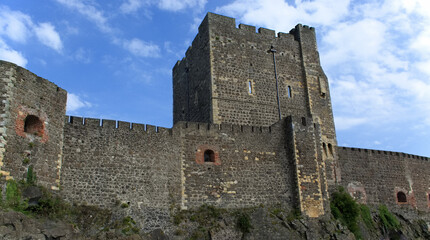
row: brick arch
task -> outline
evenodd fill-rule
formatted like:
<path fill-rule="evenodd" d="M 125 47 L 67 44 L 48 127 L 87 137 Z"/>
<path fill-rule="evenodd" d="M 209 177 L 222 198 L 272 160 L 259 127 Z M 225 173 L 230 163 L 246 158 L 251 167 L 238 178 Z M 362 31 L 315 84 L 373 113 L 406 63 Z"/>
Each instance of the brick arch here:
<path fill-rule="evenodd" d="M 38 116 L 32 115 L 27 115 L 24 122 L 24 132 L 28 133 L 26 134 L 42 135 L 44 129 L 44 125 L 40 118 Z"/>
<path fill-rule="evenodd" d="M 48 131 L 45 124 L 48 120 L 47 115 L 43 112 L 23 106 L 20 106 L 17 110 L 17 116 L 15 124 L 15 130 L 16 134 L 20 136 L 25 138 L 36 139 L 43 143 L 47 142 L 49 138 L 48 135 Z"/>
<path fill-rule="evenodd" d="M 204 164 L 221 165 L 221 161 L 219 155 L 219 148 L 215 146 L 209 145 L 201 145 L 196 148 L 196 157 L 195 159 L 196 163 L 200 164 Z M 205 159 L 205 154 L 206 156 L 206 162 Z"/>
<path fill-rule="evenodd" d="M 394 192 L 394 196 L 396 204 L 402 205 L 409 204 L 413 206 L 416 206 L 415 198 L 413 192 L 411 193 L 407 190 L 405 188 L 395 187 Z"/>

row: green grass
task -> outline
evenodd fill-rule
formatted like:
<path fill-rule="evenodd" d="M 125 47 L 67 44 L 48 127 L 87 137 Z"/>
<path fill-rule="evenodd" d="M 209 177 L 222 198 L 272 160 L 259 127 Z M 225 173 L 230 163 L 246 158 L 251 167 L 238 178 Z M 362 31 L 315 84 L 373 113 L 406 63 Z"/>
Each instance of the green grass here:
<path fill-rule="evenodd" d="M 385 205 L 380 205 L 378 209 L 379 212 L 379 216 L 384 227 L 389 230 L 393 230 L 398 229 L 400 228 L 400 224 L 397 218 L 389 211 Z"/>
<path fill-rule="evenodd" d="M 367 228 L 372 229 L 376 228 L 375 227 L 375 225 L 372 219 L 370 208 L 368 206 L 364 204 L 360 204 L 360 212 L 361 218 L 367 227 Z"/>

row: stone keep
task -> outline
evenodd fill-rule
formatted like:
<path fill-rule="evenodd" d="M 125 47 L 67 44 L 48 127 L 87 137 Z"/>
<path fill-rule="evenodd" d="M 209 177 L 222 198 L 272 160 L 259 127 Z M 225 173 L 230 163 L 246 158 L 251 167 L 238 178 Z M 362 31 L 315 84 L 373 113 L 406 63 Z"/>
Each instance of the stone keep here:
<path fill-rule="evenodd" d="M 342 185 L 358 202 L 372 204 L 385 204 L 396 210 L 418 210 L 428 213 L 430 208 L 430 175 L 429 158 L 396 152 L 342 147 L 337 146 L 328 82 L 320 65 L 314 29 L 299 24 L 288 33 L 276 33 L 272 30 L 240 24 L 237 28 L 234 18 L 208 13 L 199 28 L 199 32 L 182 60 L 177 62 L 173 69 L 173 128 L 168 128 L 111 120 L 65 116 L 67 92 L 53 83 L 11 63 L 0 61 L 0 172 L 3 180 L 24 180 L 29 170 L 33 169 L 40 184 L 54 191 L 71 203 L 95 205 L 112 209 L 119 202 L 128 203 L 127 213 L 139 223 L 145 232 L 158 228 L 167 229 L 171 227 L 172 208 L 188 209 L 207 204 L 223 208 L 237 208 L 280 205 L 290 209 L 299 208 L 305 216 L 318 217 L 329 211 L 329 193 L 338 185 Z"/>
<path fill-rule="evenodd" d="M 297 179 L 299 183 L 300 198 L 305 202 L 309 200 L 309 206 L 317 206 L 315 199 L 322 199 L 323 191 L 340 177 L 336 170 L 336 138 L 327 79 L 320 65 L 314 28 L 298 25 L 288 33 L 279 33 L 276 37 L 274 30 L 259 28 L 257 33 L 255 27 L 241 24 L 236 28 L 235 19 L 208 13 L 199 28 L 199 32 L 186 53 L 186 57 L 177 63 L 173 70 L 174 108 L 174 123 L 181 121 L 207 122 L 217 124 L 227 123 L 232 124 L 260 126 L 269 126 L 290 115 L 290 123 L 296 126 L 289 135 L 292 139 L 291 145 L 296 151 L 291 155 L 295 160 Z"/>

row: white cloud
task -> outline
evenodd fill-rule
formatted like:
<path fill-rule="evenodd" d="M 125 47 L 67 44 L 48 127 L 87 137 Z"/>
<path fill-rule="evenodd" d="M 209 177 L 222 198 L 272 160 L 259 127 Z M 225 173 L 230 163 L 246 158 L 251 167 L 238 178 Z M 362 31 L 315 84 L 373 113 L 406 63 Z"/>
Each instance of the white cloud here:
<path fill-rule="evenodd" d="M 0 40 L 0 59 L 3 60 L 7 61 L 12 62 L 22 67 L 25 67 L 27 63 L 27 59 L 19 52 L 10 48 L 1 38 Z"/>
<path fill-rule="evenodd" d="M 178 11 L 182 10 L 186 8 L 195 8 L 198 10 L 203 9 L 203 8 L 208 0 L 161 0 L 159 1 L 158 2 L 158 7 L 161 9 L 171 11 Z"/>
<path fill-rule="evenodd" d="M 352 23 L 345 23 L 337 24 L 337 27 L 329 30 L 324 37 L 323 40 L 325 52 L 324 57 L 324 65 L 331 67 L 340 63 L 344 63 L 347 61 L 366 61 L 371 60 L 381 52 L 385 46 L 386 33 L 385 35 L 386 26 L 379 21 L 372 19 L 365 19 Z M 373 26 L 370 29 L 369 26 Z"/>
<path fill-rule="evenodd" d="M 59 52 L 62 50 L 63 46 L 60 36 L 55 30 L 55 28 L 52 24 L 48 23 L 40 23 L 39 25 L 34 27 L 34 31 L 35 31 L 37 37 L 41 43 Z"/>
<path fill-rule="evenodd" d="M 136 12 L 141 9 L 145 6 L 156 5 L 160 9 L 168 11 L 174 11 L 172 12 L 180 11 L 186 9 L 192 9 L 197 12 L 203 10 L 208 0 L 151 0 L 127 0 L 121 4 L 120 8 L 121 12 L 126 13 L 132 13 Z"/>
<path fill-rule="evenodd" d="M 69 8 L 77 11 L 91 21 L 95 23 L 100 30 L 104 32 L 111 32 L 114 30 L 108 25 L 108 20 L 105 16 L 103 11 L 98 9 L 96 9 L 98 8 L 87 1 L 81 0 L 55 0 L 59 3 Z"/>
<path fill-rule="evenodd" d="M 367 122 L 368 120 L 365 118 L 357 118 L 347 117 L 335 116 L 335 122 L 336 130 L 344 130 L 361 125 Z"/>
<path fill-rule="evenodd" d="M 27 39 L 31 33 L 30 28 L 33 24 L 30 17 L 18 11 L 13 11 L 6 7 L 0 7 L 0 35 L 4 35 L 16 42 L 25 43 Z"/>
<path fill-rule="evenodd" d="M 141 8 L 141 7 L 145 4 L 143 3 L 147 1 L 139 0 L 127 0 L 126 2 L 122 3 L 121 7 L 120 5 L 120 10 L 124 13 L 130 13 L 135 12 Z"/>
<path fill-rule="evenodd" d="M 34 23 L 31 18 L 31 17 L 19 11 L 14 11 L 6 7 L 0 6 L 0 31 L 1 51 L 3 58 L 14 62 L 22 66 L 26 65 L 27 61 L 21 53 L 9 47 L 5 40 L 7 39 L 24 45 L 34 34 L 41 43 L 59 52 L 60 52 L 63 46 L 59 33 L 56 31 L 54 26 L 50 22 L 40 23 Z"/>
<path fill-rule="evenodd" d="M 225 6 L 217 8 L 215 12 L 220 12 L 230 16 L 238 16 L 238 19 L 245 23 L 259 25 L 266 27 L 274 28 L 278 31 L 288 32 L 292 28 L 299 22 L 309 25 L 329 25 L 338 23 L 341 18 L 347 15 L 350 2 L 350 0 L 327 0 L 305 1 L 297 0 L 294 6 L 283 0 L 237 0 Z"/>
<path fill-rule="evenodd" d="M 82 108 L 88 108 L 92 107 L 92 104 L 89 102 L 84 100 L 80 97 L 77 95 L 72 93 L 68 93 L 67 96 L 67 103 L 66 108 L 68 112 L 73 112 L 78 110 Z"/>
<path fill-rule="evenodd" d="M 136 38 L 134 38 L 130 40 L 124 40 L 123 43 L 123 47 L 130 52 L 135 55 L 141 57 L 159 57 L 160 53 L 160 49 L 159 46 L 151 43 L 148 43 Z"/>

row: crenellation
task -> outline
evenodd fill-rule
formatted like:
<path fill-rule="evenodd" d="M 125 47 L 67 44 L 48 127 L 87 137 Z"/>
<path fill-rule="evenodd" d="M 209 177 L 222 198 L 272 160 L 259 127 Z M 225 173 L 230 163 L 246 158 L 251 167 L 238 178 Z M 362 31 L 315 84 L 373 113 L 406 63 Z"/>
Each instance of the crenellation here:
<path fill-rule="evenodd" d="M 69 121 L 70 124 L 79 125 L 83 125 L 84 123 L 84 118 L 82 117 L 70 116 Z"/>
<path fill-rule="evenodd" d="M 133 123 L 122 121 L 117 121 L 117 126 L 118 126 L 117 128 L 119 129 L 132 130 L 131 128 L 131 124 Z"/>
<path fill-rule="evenodd" d="M 273 30 L 261 27 L 259 28 L 258 29 L 258 33 L 265 37 L 269 37 L 274 38 L 276 37 L 275 31 Z"/>
<path fill-rule="evenodd" d="M 102 119 L 102 124 L 101 126 L 105 129 L 116 129 L 117 127 L 117 121 L 115 120 Z"/>
<path fill-rule="evenodd" d="M 131 129 L 138 132 L 145 132 L 145 124 L 133 123 L 131 125 Z"/>
<path fill-rule="evenodd" d="M 243 24 L 239 24 L 239 29 L 240 29 L 244 31 L 255 33 L 256 33 L 256 27 L 254 26 Z"/>
<path fill-rule="evenodd" d="M 346 147 L 342 146 L 344 147 L 338 147 L 338 149 L 340 149 L 344 151 L 359 152 L 363 151 L 364 153 L 368 153 L 374 155 L 387 155 L 395 157 L 399 157 L 407 159 L 427 160 L 429 159 L 428 157 L 410 154 L 405 153 L 401 152 L 385 151 L 378 150 L 372 149 L 358 148 L 350 147 Z"/>
<path fill-rule="evenodd" d="M 101 119 L 89 118 L 84 118 L 84 123 L 82 123 L 86 126 L 93 127 L 101 127 Z"/>

